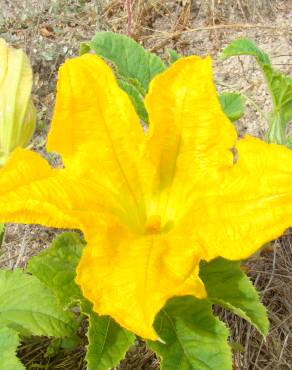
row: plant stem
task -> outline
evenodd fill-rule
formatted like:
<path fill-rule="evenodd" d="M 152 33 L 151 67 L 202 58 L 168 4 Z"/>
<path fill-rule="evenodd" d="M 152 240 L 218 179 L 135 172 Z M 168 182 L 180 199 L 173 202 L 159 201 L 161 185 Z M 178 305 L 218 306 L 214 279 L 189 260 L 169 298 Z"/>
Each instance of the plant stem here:
<path fill-rule="evenodd" d="M 132 7 L 131 0 L 124 0 L 124 5 L 127 11 L 128 22 L 127 25 L 127 33 L 129 37 L 132 33 Z"/>

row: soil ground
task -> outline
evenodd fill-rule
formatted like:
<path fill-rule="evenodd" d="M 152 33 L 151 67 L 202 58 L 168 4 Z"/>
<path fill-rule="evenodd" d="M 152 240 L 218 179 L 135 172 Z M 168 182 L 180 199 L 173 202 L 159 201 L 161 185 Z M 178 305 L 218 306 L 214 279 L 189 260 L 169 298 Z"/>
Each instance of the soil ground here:
<path fill-rule="evenodd" d="M 128 16 L 123 0 L 106 1 L 80 0 L 0 0 L 0 36 L 10 43 L 26 50 L 32 62 L 34 73 L 34 98 L 38 111 L 38 127 L 32 143 L 35 150 L 44 152 L 45 140 L 54 104 L 56 74 L 59 66 L 67 58 L 77 55 L 80 42 L 90 39 L 98 30 L 110 30 L 123 33 L 131 32 L 132 37 L 149 49 L 165 57 L 167 48 L 171 47 L 184 55 L 211 55 L 214 63 L 214 78 L 219 91 L 237 91 L 246 95 L 246 114 L 236 124 L 240 134 L 249 133 L 263 138 L 267 124 L 252 101 L 265 112 L 269 109 L 271 102 L 260 72 L 253 58 L 248 57 L 232 58 L 224 62 L 220 61 L 220 51 L 233 39 L 244 36 L 252 39 L 269 54 L 274 66 L 286 73 L 292 75 L 292 1 L 270 0 L 184 0 L 178 1 L 132 0 L 132 17 L 130 30 L 128 26 Z M 269 248 L 245 264 L 248 273 L 261 293 L 262 299 L 268 309 L 271 325 L 270 333 L 265 340 L 247 323 L 224 311 L 217 312 L 231 327 L 231 340 L 234 344 L 234 369 L 247 370 L 292 370 L 292 238 L 288 230 L 285 235 L 271 244 Z M 0 262 L 1 267 L 23 267 L 29 258 L 48 246 L 52 239 L 60 230 L 43 228 L 37 225 L 8 225 Z M 35 369 L 62 369 L 73 370 L 86 369 L 83 360 L 84 348 L 80 348 L 72 353 L 61 353 L 48 359 L 45 355 L 49 340 L 45 338 L 28 343 L 21 349 L 20 355 L 27 367 Z M 120 365 L 119 370 L 159 369 L 159 360 L 138 341 Z M 48 156 L 49 160 L 54 163 L 55 158 Z"/>

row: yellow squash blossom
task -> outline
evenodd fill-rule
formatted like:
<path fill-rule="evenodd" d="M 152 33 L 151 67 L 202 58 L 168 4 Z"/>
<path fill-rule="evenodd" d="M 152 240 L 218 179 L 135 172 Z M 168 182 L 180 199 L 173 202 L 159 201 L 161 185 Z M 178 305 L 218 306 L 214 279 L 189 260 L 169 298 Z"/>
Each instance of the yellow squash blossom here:
<path fill-rule="evenodd" d="M 35 129 L 36 119 L 36 112 L 31 98 L 32 82 L 32 70 L 27 56 L 22 50 L 9 47 L 4 40 L 0 38 L 0 165 L 3 165 L 7 160 L 10 154 L 15 148 L 19 146 L 23 147 L 27 146 L 32 136 Z"/>
<path fill-rule="evenodd" d="M 279 236 L 292 222 L 292 152 L 282 146 L 267 144 L 256 138 L 248 137 L 238 140 L 234 127 L 221 110 L 212 79 L 211 59 L 193 56 L 179 60 L 152 81 L 145 103 L 149 114 L 150 130 L 145 134 L 127 95 L 119 88 L 112 71 L 99 57 L 87 54 L 66 62 L 60 69 L 56 106 L 47 146 L 48 150 L 58 152 L 62 157 L 65 169 L 53 169 L 39 154 L 23 149 L 15 150 L 11 159 L 0 174 L 0 222 L 36 223 L 63 228 L 78 228 L 84 232 L 87 244 L 77 270 L 77 281 L 86 297 L 92 302 L 96 313 L 110 315 L 123 326 L 144 338 L 158 339 L 152 325 L 156 315 L 168 299 L 174 296 L 191 295 L 201 298 L 207 295 L 198 274 L 200 260 L 210 260 L 218 256 L 234 260 L 247 258 L 266 242 Z"/>

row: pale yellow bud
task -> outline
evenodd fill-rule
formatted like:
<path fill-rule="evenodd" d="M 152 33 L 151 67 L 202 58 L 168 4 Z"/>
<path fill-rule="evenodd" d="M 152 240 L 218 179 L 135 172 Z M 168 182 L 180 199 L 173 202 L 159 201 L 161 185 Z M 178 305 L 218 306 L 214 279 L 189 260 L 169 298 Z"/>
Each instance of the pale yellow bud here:
<path fill-rule="evenodd" d="M 36 123 L 36 111 L 31 98 L 32 82 L 32 69 L 27 56 L 22 50 L 9 47 L 4 40 L 0 38 L 0 165 L 4 164 L 13 150 L 17 147 L 26 147 L 28 144 L 34 132 Z"/>

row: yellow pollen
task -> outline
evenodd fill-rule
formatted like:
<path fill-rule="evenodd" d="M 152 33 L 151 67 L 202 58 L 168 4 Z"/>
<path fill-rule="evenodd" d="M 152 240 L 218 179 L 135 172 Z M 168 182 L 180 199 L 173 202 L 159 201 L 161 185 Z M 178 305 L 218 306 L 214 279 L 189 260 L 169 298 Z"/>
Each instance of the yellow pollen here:
<path fill-rule="evenodd" d="M 146 232 L 149 233 L 157 233 L 160 231 L 161 227 L 161 217 L 158 215 L 151 215 L 147 220 L 145 227 Z"/>

